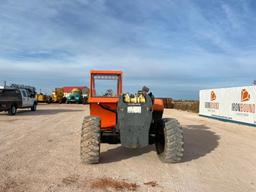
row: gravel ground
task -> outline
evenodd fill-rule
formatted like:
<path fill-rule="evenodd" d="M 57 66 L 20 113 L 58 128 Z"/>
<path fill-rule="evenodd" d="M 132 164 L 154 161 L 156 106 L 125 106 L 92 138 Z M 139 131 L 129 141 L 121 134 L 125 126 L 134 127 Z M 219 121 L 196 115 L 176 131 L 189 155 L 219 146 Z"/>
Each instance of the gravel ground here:
<path fill-rule="evenodd" d="M 38 112 L 32 112 L 25 110 L 20 110 L 16 116 L 8 116 L 4 113 L 0 113 L 0 191 L 8 191 L 19 192 L 23 191 L 38 192 L 43 191 L 47 192 L 86 191 L 117 191 L 124 190 L 173 192 L 171 191 L 188 192 L 214 192 L 218 191 L 225 192 L 256 192 L 256 128 L 213 120 L 200 117 L 196 114 L 174 110 L 165 110 L 164 117 L 176 117 L 181 123 L 184 129 L 185 143 L 185 153 L 183 162 L 176 164 L 162 164 L 156 155 L 153 145 L 139 150 L 131 150 L 123 148 L 119 145 L 102 144 L 101 149 L 101 163 L 97 165 L 84 165 L 80 163 L 79 151 L 80 139 L 80 130 L 83 117 L 88 114 L 88 106 L 80 105 L 59 105 L 55 104 L 47 105 L 38 105 Z M 122 188 L 122 186 L 130 186 L 130 188 Z"/>

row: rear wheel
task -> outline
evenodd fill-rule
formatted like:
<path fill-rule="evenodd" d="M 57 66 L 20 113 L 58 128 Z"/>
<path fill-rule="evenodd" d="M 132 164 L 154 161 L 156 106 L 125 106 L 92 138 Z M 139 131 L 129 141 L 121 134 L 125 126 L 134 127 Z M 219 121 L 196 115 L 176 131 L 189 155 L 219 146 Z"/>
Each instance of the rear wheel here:
<path fill-rule="evenodd" d="M 53 101 L 52 100 L 49 96 L 49 98 L 47 98 L 46 103 L 49 104 Z"/>
<path fill-rule="evenodd" d="M 37 107 L 36 103 L 35 105 L 34 103 L 32 107 L 31 106 L 31 111 L 36 111 Z"/>
<path fill-rule="evenodd" d="M 83 104 L 87 104 L 87 102 L 86 98 L 83 98 L 82 103 Z"/>
<path fill-rule="evenodd" d="M 15 105 L 12 105 L 10 109 L 8 110 L 8 114 L 11 115 L 15 115 L 17 113 L 17 109 Z"/>
<path fill-rule="evenodd" d="M 81 134 L 80 152 L 81 160 L 82 162 L 88 164 L 94 164 L 99 163 L 100 153 L 100 119 L 96 117 L 88 116 L 89 117 L 85 117 L 83 122 Z"/>
<path fill-rule="evenodd" d="M 63 97 L 62 99 L 62 103 L 66 103 L 66 97 Z"/>
<path fill-rule="evenodd" d="M 164 119 L 161 119 L 159 123 L 158 124 L 158 130 L 156 136 L 156 150 L 159 157 L 162 162 L 169 163 L 173 163 L 180 162 L 183 156 L 184 147 L 184 141 L 183 132 L 182 128 L 180 124 L 176 119 L 171 118 L 167 119 L 168 118 Z"/>

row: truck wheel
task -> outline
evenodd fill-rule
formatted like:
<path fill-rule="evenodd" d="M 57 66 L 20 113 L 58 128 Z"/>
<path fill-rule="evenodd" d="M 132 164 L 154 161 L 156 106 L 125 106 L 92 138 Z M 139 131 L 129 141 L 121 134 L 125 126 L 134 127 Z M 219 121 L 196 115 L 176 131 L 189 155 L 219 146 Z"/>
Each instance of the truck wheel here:
<path fill-rule="evenodd" d="M 35 105 L 34 103 L 32 107 L 31 106 L 31 111 L 36 111 L 37 107 L 36 103 Z"/>
<path fill-rule="evenodd" d="M 46 101 L 47 104 L 50 104 L 52 101 L 49 97 Z"/>
<path fill-rule="evenodd" d="M 12 105 L 10 109 L 8 111 L 8 115 L 15 115 L 17 113 L 17 109 L 15 105 Z"/>
<path fill-rule="evenodd" d="M 180 162 L 183 156 L 184 147 L 184 141 L 183 132 L 182 128 L 180 124 L 176 119 L 171 118 L 167 119 L 168 118 L 160 120 L 160 121 L 158 125 L 158 130 L 156 136 L 156 150 L 159 157 L 162 162 L 167 163 L 173 163 Z"/>
<path fill-rule="evenodd" d="M 80 153 L 81 160 L 83 163 L 90 164 L 94 164 L 99 163 L 100 151 L 100 119 L 96 117 L 88 116 L 89 117 L 85 117 L 83 122 L 81 134 Z"/>

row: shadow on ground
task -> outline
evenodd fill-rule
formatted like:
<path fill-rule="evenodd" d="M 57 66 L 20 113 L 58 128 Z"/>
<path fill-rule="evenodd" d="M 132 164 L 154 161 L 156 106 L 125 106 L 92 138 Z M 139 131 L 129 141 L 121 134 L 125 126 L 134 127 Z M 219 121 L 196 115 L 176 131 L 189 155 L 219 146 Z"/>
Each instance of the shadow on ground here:
<path fill-rule="evenodd" d="M 209 127 L 202 125 L 188 125 L 183 128 L 184 134 L 184 156 L 182 162 L 187 162 L 204 156 L 210 153 L 218 147 L 220 136 L 216 135 L 215 132 L 211 131 Z M 128 149 L 123 147 L 119 145 L 117 145 L 117 147 L 101 153 L 101 163 L 108 163 L 115 162 L 131 158 L 137 156 L 139 156 L 152 151 L 155 151 L 155 146 L 153 145 L 146 147 L 142 149 Z"/>
<path fill-rule="evenodd" d="M 100 156 L 100 163 L 108 163 L 115 162 L 127 159 L 132 158 L 136 156 L 139 156 L 143 154 L 148 153 L 155 150 L 154 146 L 153 145 L 145 147 L 146 148 L 138 149 L 130 149 L 123 147 L 119 145 L 117 147 L 113 149 L 108 149 L 110 150 L 101 153 Z"/>
<path fill-rule="evenodd" d="M 184 153 L 183 162 L 185 162 L 200 158 L 210 153 L 218 147 L 219 143 L 220 136 L 219 136 L 208 127 L 204 125 L 189 125 L 183 128 L 184 134 L 184 142 L 185 140 L 184 147 Z"/>
<path fill-rule="evenodd" d="M 67 109 L 38 109 L 38 110 L 34 112 L 35 111 L 32 111 L 24 109 L 22 110 L 18 110 L 16 115 L 19 116 L 24 116 L 29 115 L 27 116 L 33 115 L 31 116 L 42 115 L 54 115 L 59 113 L 74 112 L 80 112 L 84 110 Z"/>

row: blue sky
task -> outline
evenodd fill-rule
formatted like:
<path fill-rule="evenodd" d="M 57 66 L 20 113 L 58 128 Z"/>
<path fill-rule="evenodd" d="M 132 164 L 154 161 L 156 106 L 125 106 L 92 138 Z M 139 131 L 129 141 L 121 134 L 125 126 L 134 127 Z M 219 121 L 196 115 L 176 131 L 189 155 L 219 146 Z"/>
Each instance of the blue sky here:
<path fill-rule="evenodd" d="M 69 85 L 88 85 L 89 75 L 89 69 L 116 69 L 124 71 L 124 87 L 126 91 L 135 92 L 144 85 L 148 85 L 156 96 L 166 96 L 185 99 L 197 99 L 199 89 L 234 86 L 251 85 L 255 78 L 256 56 L 256 1 L 252 0 L 163 0 L 159 1 L 155 0 L 61 0 L 57 1 L 47 0 L 2 0 L 0 6 L 0 81 L 6 80 L 10 82 L 29 84 L 33 85 L 45 92 L 49 92 L 55 87 Z"/>

